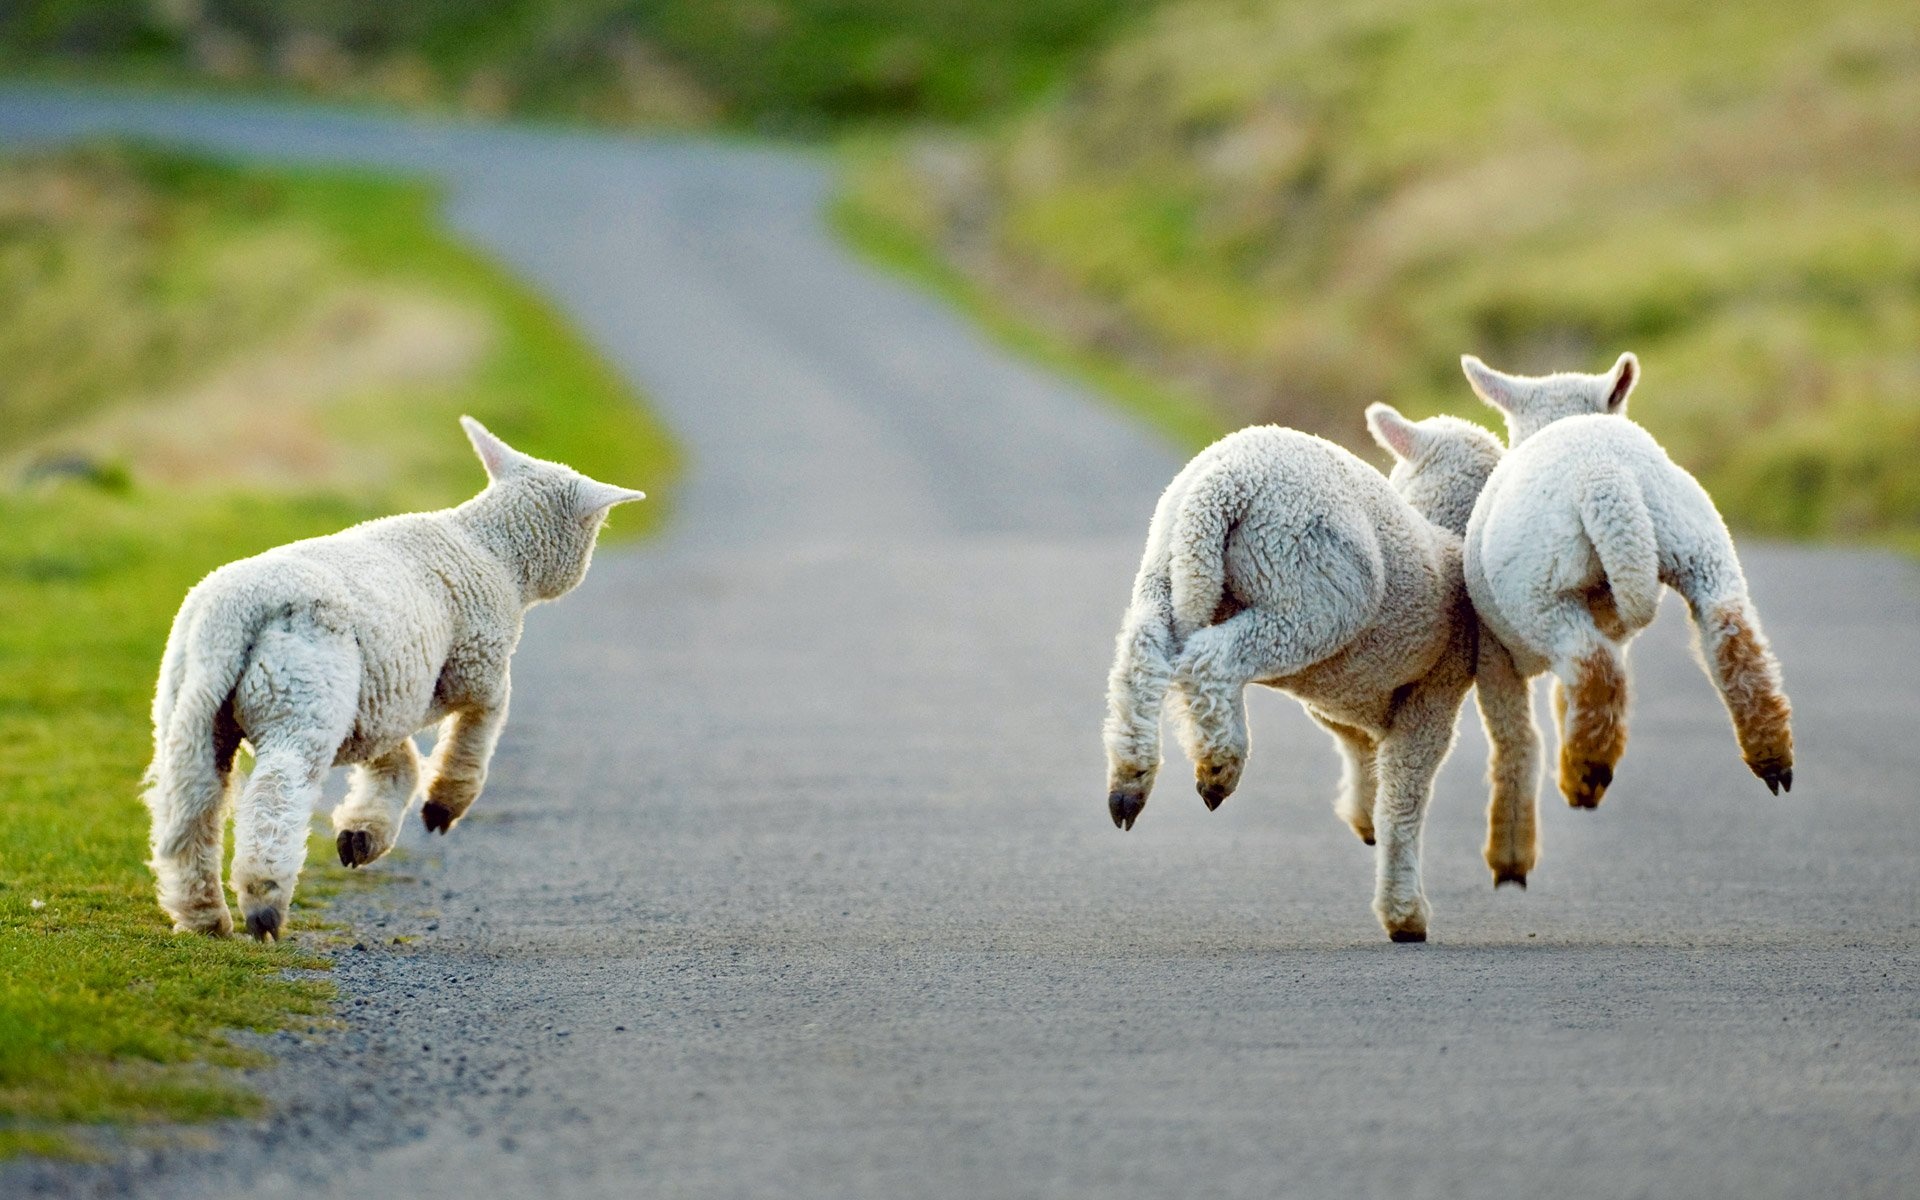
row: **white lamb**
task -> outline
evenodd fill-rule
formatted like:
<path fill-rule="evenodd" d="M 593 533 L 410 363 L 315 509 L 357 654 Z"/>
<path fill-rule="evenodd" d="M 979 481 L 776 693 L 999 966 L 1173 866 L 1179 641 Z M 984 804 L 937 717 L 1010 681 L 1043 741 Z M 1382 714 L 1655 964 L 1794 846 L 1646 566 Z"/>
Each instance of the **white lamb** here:
<path fill-rule="evenodd" d="M 1452 746 L 1459 707 L 1474 681 L 1479 628 L 1462 582 L 1460 538 L 1475 499 L 1502 452 L 1490 432 L 1451 417 L 1411 423 L 1385 405 L 1368 409 L 1369 429 L 1398 459 L 1390 480 L 1344 449 L 1317 437 L 1273 426 L 1241 430 L 1205 449 L 1173 479 L 1156 507 L 1110 677 L 1104 737 L 1109 761 L 1109 809 L 1116 826 L 1129 830 L 1143 809 L 1159 766 L 1162 703 L 1172 696 L 1175 729 L 1196 768 L 1197 789 L 1211 810 L 1236 788 L 1248 753 L 1243 692 L 1250 682 L 1287 690 L 1338 740 L 1347 766 L 1336 810 L 1368 844 L 1378 841 L 1375 912 L 1394 941 L 1424 941 L 1430 914 L 1419 874 L 1419 836 L 1434 776 Z M 1522 746 L 1495 773 L 1495 824 L 1531 795 L 1533 767 Z M 1530 828 L 1501 846 L 1502 866 L 1523 878 L 1533 848 Z"/>
<path fill-rule="evenodd" d="M 220 884 L 225 814 L 238 746 L 247 741 L 256 760 L 236 806 L 231 882 L 250 934 L 265 941 L 279 936 L 306 852 L 309 816 L 330 767 L 354 765 L 351 792 L 333 814 L 341 862 L 359 867 L 388 853 L 412 799 L 426 779 L 426 827 L 445 834 L 477 799 L 508 708 L 510 660 L 528 607 L 564 595 L 584 578 L 599 529 L 612 506 L 644 498 L 642 493 L 595 481 L 570 469 L 516 452 L 469 417 L 461 421 L 490 478 L 482 493 L 453 509 L 373 520 L 333 535 L 298 542 L 219 568 L 189 591 L 168 638 L 154 704 L 155 750 L 145 797 L 152 814 L 151 860 L 161 905 L 179 930 L 228 935 L 234 926 Z M 411 735 L 443 721 L 431 761 L 422 764 Z"/>
<path fill-rule="evenodd" d="M 1636 357 L 1625 353 L 1605 375 L 1558 374 L 1537 379 L 1504 375 L 1468 355 L 1461 362 L 1475 393 L 1507 416 L 1511 447 L 1488 481 L 1467 525 L 1466 578 L 1477 611 L 1527 678 L 1551 668 L 1561 744 L 1558 786 L 1573 807 L 1598 806 L 1626 746 L 1626 644 L 1654 619 L 1663 584 L 1677 590 L 1689 604 L 1704 667 L 1723 696 L 1747 766 L 1776 793 L 1793 785 L 1793 742 L 1780 668 L 1762 632 L 1732 540 L 1709 496 L 1644 430 L 1623 415 L 1640 371 Z"/>

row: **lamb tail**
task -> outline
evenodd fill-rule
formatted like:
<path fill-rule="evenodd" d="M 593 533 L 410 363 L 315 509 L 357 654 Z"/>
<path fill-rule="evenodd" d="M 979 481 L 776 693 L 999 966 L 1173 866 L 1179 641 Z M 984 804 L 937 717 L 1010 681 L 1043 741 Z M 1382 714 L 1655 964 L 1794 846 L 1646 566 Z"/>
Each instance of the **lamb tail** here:
<path fill-rule="evenodd" d="M 1662 588 L 1658 573 L 1658 543 L 1652 519 L 1636 479 L 1624 471 L 1609 470 L 1595 475 L 1581 497 L 1580 512 L 1583 527 L 1598 556 L 1623 627 L 1636 631 L 1653 622 Z"/>
<path fill-rule="evenodd" d="M 154 705 L 154 754 L 145 777 L 145 800 L 153 815 L 152 849 L 156 859 L 174 859 L 183 854 L 201 826 L 220 809 L 239 736 L 228 705 L 245 664 L 252 637 L 247 626 L 217 604 L 195 604 L 191 597 L 177 618 L 165 652 Z"/>
<path fill-rule="evenodd" d="M 1175 645 L 1182 645 L 1195 632 L 1216 623 L 1226 594 L 1226 556 L 1230 535 L 1238 515 L 1225 501 L 1225 493 L 1206 494 L 1206 489 L 1197 485 L 1187 503 L 1176 515 L 1171 533 L 1171 551 L 1169 565 L 1171 610 Z"/>

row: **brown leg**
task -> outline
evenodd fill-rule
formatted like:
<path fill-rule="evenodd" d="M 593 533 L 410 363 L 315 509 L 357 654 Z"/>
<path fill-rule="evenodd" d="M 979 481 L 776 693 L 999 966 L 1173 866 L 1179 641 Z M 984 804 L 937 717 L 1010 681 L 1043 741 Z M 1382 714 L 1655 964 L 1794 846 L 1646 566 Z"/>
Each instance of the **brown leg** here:
<path fill-rule="evenodd" d="M 1556 664 L 1556 671 L 1566 686 L 1559 702 L 1564 705 L 1558 786 L 1572 807 L 1591 809 L 1597 807 L 1612 781 L 1615 768 L 1627 744 L 1626 702 L 1627 682 L 1624 659 L 1618 647 L 1601 640 L 1569 662 Z"/>
<path fill-rule="evenodd" d="M 1475 682 L 1477 703 L 1490 745 L 1488 831 L 1484 857 L 1493 875 L 1494 887 L 1511 882 L 1523 888 L 1539 854 L 1537 822 L 1540 734 L 1533 717 L 1530 681 L 1521 677 L 1506 650 L 1487 631 L 1482 631 Z M 1564 715 L 1564 704 L 1556 687 L 1556 710 Z"/>
<path fill-rule="evenodd" d="M 1745 762 L 1773 792 L 1792 789 L 1794 756 L 1790 703 L 1782 687 L 1780 667 L 1763 635 L 1751 607 L 1744 603 L 1727 603 L 1710 610 L 1704 621 L 1697 618 L 1709 671 L 1726 703 Z"/>

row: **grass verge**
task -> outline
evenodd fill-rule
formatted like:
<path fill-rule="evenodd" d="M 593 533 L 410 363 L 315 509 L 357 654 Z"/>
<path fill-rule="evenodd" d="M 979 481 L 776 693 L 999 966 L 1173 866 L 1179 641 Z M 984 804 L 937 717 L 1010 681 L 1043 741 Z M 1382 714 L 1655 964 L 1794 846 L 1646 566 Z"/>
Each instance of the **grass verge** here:
<path fill-rule="evenodd" d="M 965 118 L 1037 95 L 1086 47 L 1159 0 L 499 0 L 478 6 L 465 0 L 414 0 L 399 6 L 358 0 L 129 4 L 98 0 L 24 0 L 10 16 L 0 9 L 0 66 L 154 81 L 196 80 L 240 88 L 290 90 L 337 99 L 366 98 L 407 105 L 636 124 L 700 125 L 718 121 L 812 131 L 852 121 Z"/>
<path fill-rule="evenodd" d="M 610 369 L 539 299 L 440 231 L 430 189 L 353 175 L 258 170 L 114 148 L 0 165 L 0 205 L 21 170 L 60 180 L 48 205 L 23 204 L 0 227 L 0 288 L 9 269 L 49 272 L 28 294 L 52 297 L 101 231 L 84 200 L 115 187 L 135 219 L 107 223 L 128 241 L 107 262 L 133 255 L 145 266 L 123 278 L 80 281 L 88 301 L 75 312 L 125 312 L 132 325 L 101 319 L 86 337 L 23 349 L 0 390 L 0 429 L 57 453 L 66 434 L 44 388 L 93 399 L 71 409 L 91 420 L 171 400 L 131 393 L 131 379 L 159 375 L 185 389 L 232 358 L 289 353 L 284 336 L 316 315 L 298 306 L 238 338 L 200 337 L 229 321 L 215 267 L 294 244 L 317 294 L 432 297 L 469 315 L 487 331 L 481 351 L 453 371 L 351 375 L 336 392 L 278 411 L 269 395 L 248 425 L 283 423 L 298 431 L 298 456 L 345 466 L 291 475 L 291 485 L 161 486 L 136 464 L 0 493 L 0 784 L 7 829 L 0 856 L 0 1155 L 84 1153 L 76 1123 L 195 1120 L 246 1114 L 259 1103 L 227 1069 L 260 1062 L 227 1034 L 313 1024 L 329 1006 L 320 905 L 339 871 L 315 855 L 294 908 L 292 941 L 268 946 L 174 935 L 152 899 L 138 782 L 150 748 L 146 709 L 169 619 L 188 586 L 217 564 L 391 510 L 456 502 L 482 482 L 453 418 L 470 411 L 514 443 L 606 478 L 666 491 L 676 463 L 671 444 Z M 609 533 L 634 537 L 660 519 L 652 502 Z M 100 328 L 121 330 L 133 348 L 99 344 Z M 165 321 L 147 311 L 166 300 Z"/>
<path fill-rule="evenodd" d="M 904 216 L 902 209 L 913 200 L 893 186 L 899 179 L 886 169 L 891 151 L 887 142 L 860 140 L 843 145 L 841 182 L 828 216 L 835 231 L 866 260 L 936 295 L 982 327 L 1003 346 L 1028 359 L 1080 381 L 1109 398 L 1183 449 L 1197 451 L 1232 427 L 1201 398 L 1042 327 L 945 258 L 923 223 Z"/>
<path fill-rule="evenodd" d="M 1920 534 L 1920 476 L 1909 453 L 1920 433 L 1915 381 L 1920 352 L 1920 226 L 1911 219 L 1911 181 L 1920 162 L 1920 29 L 1893 0 L 1828 0 L 1756 10 L 1629 0 L 1593 6 L 1494 0 L 1176 0 L 1124 29 L 1039 104 L 969 136 L 912 139 L 858 185 L 1005 304 L 1073 342 L 1157 376 L 1196 380 L 1234 421 L 1272 420 L 1358 444 L 1364 405 L 1384 399 L 1419 417 L 1444 410 L 1491 422 L 1459 377 L 1463 351 L 1510 371 L 1600 370 L 1630 348 L 1646 368 L 1631 411 L 1705 485 L 1739 528 L 1777 536 L 1911 544 Z"/>

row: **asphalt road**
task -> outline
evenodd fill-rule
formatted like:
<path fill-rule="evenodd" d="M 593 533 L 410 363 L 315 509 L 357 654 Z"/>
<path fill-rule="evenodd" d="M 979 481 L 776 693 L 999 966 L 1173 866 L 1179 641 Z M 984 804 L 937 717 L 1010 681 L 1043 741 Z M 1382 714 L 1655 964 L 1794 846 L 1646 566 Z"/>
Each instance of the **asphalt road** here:
<path fill-rule="evenodd" d="M 1740 766 L 1724 715 L 1691 658 L 1677 602 L 1635 649 L 1634 745 L 1597 814 L 1545 807 L 1545 856 L 1527 891 L 1493 891 L 1481 861 L 1484 747 L 1472 717 L 1439 785 L 1426 846 L 1433 941 L 1391 946 L 1370 917 L 1371 860 L 1329 809 L 1338 767 L 1330 745 L 1284 697 L 1258 696 L 1249 780 L 1218 814 L 1207 814 L 1175 763 L 1131 835 L 1109 824 L 1097 730 L 1106 662 L 1148 513 L 1177 456 L 1080 390 L 1010 358 L 940 306 L 854 262 L 823 227 L 824 163 L 754 146 L 417 124 L 272 108 L 0 90 L 0 138 L 58 139 L 109 129 L 270 158 L 400 168 L 445 180 L 453 225 L 543 288 L 658 405 L 692 451 L 665 538 L 601 558 L 579 593 L 533 614 L 515 668 L 515 709 L 486 796 L 453 837 L 428 843 L 413 825 L 391 885 L 354 904 L 366 946 L 338 958 L 344 1030 L 272 1039 L 271 1118 L 217 1128 L 208 1146 L 129 1151 L 110 1166 L 0 1169 L 0 1192 L 173 1196 L 633 1197 L 1912 1196 L 1920 1193 L 1920 735 L 1920 571 L 1884 555 L 1750 547 L 1753 586 L 1797 703 L 1796 791 L 1776 800 Z"/>

